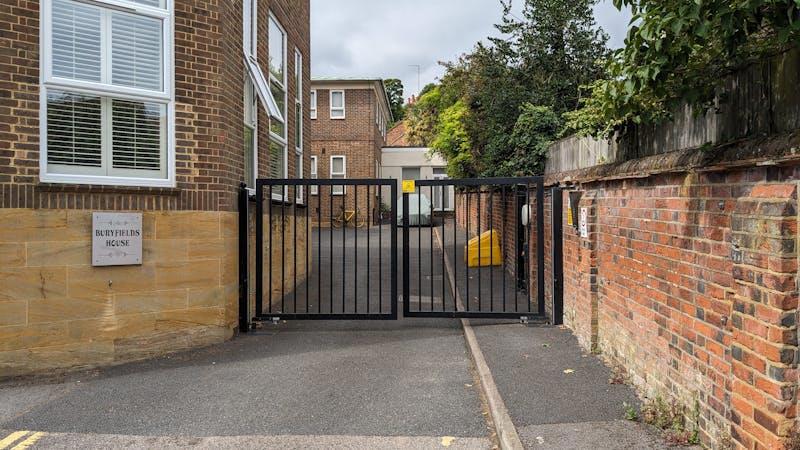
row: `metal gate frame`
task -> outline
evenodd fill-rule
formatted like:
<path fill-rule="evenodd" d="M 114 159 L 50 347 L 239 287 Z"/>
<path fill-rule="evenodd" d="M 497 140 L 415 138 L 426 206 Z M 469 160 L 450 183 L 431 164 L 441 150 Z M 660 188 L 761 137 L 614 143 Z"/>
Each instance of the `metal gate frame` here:
<path fill-rule="evenodd" d="M 545 282 L 545 193 L 543 177 L 513 177 L 499 178 L 417 180 L 416 186 L 440 187 L 455 186 L 526 186 L 523 203 L 531 205 L 531 187 L 535 186 L 536 210 L 537 310 L 529 312 L 458 311 L 436 312 L 410 311 L 410 244 L 409 193 L 402 194 L 403 210 L 402 224 L 398 224 L 398 180 L 390 179 L 258 179 L 254 196 L 242 183 L 239 195 L 239 328 L 241 332 L 248 332 L 255 321 L 284 320 L 398 320 L 398 227 L 402 228 L 403 250 L 402 260 L 403 278 L 402 288 L 404 317 L 435 318 L 479 318 L 500 319 L 547 320 Z M 310 186 L 376 186 L 379 192 L 382 187 L 389 187 L 391 192 L 391 226 L 390 241 L 391 249 L 390 314 L 271 314 L 263 312 L 264 230 L 264 200 L 283 207 L 292 207 L 294 213 L 298 207 L 304 208 L 309 215 Z M 563 280 L 562 205 L 561 188 L 555 186 L 552 190 L 552 240 L 553 286 L 551 310 L 551 323 L 558 325 L 563 322 Z M 255 265 L 256 281 L 255 312 L 251 314 L 249 298 L 249 213 L 250 203 L 256 203 L 256 246 Z M 264 188 L 275 186 L 305 188 L 305 205 L 264 198 Z M 529 268 L 530 260 L 529 242 L 523 256 L 525 266 Z M 531 273 L 525 270 L 526 277 Z M 458 287 L 453 285 L 451 292 Z"/>
<path fill-rule="evenodd" d="M 547 320 L 545 302 L 545 236 L 544 199 L 544 177 L 522 177 L 416 180 L 415 187 L 465 187 L 480 188 L 486 186 L 500 186 L 517 189 L 524 185 L 525 205 L 531 205 L 530 187 L 535 186 L 536 192 L 536 209 L 537 307 L 537 311 L 470 311 L 467 305 L 467 310 L 449 311 L 410 311 L 410 233 L 411 223 L 409 215 L 409 193 L 403 192 L 403 271 L 404 275 L 403 286 L 403 317 L 430 318 L 474 318 L 534 320 L 538 321 Z M 530 265 L 530 243 L 528 242 L 524 252 L 526 280 Z M 450 290 L 456 299 L 461 296 L 457 288 L 457 273 Z M 531 305 L 530 288 L 528 290 L 528 305 Z M 516 219 L 520 218 L 518 210 Z M 480 199 L 477 207 L 480 209 Z M 492 298 L 489 305 L 493 305 Z"/>
<path fill-rule="evenodd" d="M 252 316 L 252 321 L 298 320 L 396 320 L 398 316 L 398 238 L 397 201 L 391 201 L 390 244 L 389 270 L 391 274 L 389 302 L 390 313 L 292 313 L 286 314 L 268 311 L 264 312 L 264 217 L 265 210 L 264 205 L 267 201 L 285 208 L 292 208 L 295 213 L 298 208 L 305 209 L 307 221 L 310 217 L 310 186 L 317 186 L 321 192 L 321 186 L 361 186 L 376 187 L 379 200 L 381 196 L 381 188 L 389 186 L 392 198 L 398 198 L 398 180 L 384 179 L 257 179 L 255 194 L 250 200 L 256 203 L 255 260 L 256 279 L 255 284 L 255 312 Z M 293 201 L 274 200 L 271 196 L 276 187 L 288 192 L 290 188 L 305 188 L 305 204 L 298 204 Z M 242 275 L 242 267 L 247 265 L 240 254 L 240 312 L 242 307 L 249 309 L 247 293 L 247 270 Z M 247 235 L 247 214 L 245 210 L 244 219 L 240 219 L 240 234 Z M 246 259 L 247 241 L 240 239 L 240 253 L 244 250 Z M 264 189 L 270 189 L 270 197 L 265 198 Z M 240 210 L 247 205 L 240 197 Z M 268 238 L 272 240 L 272 232 Z M 307 243 L 310 237 L 306 235 Z M 356 190 L 356 204 L 358 199 Z"/>

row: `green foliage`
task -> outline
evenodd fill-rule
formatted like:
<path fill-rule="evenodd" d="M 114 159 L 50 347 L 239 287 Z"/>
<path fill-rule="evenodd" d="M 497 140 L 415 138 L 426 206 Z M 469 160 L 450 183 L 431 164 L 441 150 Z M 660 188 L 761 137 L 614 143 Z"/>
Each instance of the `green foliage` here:
<path fill-rule="evenodd" d="M 434 138 L 441 108 L 440 102 L 441 98 L 441 92 L 438 86 L 435 86 L 419 97 L 414 105 L 410 105 L 406 115 L 407 134 L 406 138 L 411 145 L 425 147 L 429 147 Z"/>
<path fill-rule="evenodd" d="M 562 127 L 562 123 L 559 116 L 548 106 L 537 106 L 526 104 L 521 107 L 521 112 L 512 132 L 509 144 L 514 151 L 511 160 L 505 162 L 506 169 L 503 170 L 504 174 L 512 176 L 543 172 L 549 146 L 558 134 Z"/>
<path fill-rule="evenodd" d="M 441 154 L 449 161 L 459 161 L 454 165 L 448 165 L 448 175 L 455 178 L 468 177 L 474 175 L 468 171 L 468 167 L 465 163 L 472 160 L 470 152 L 471 147 L 466 127 L 466 122 L 469 111 L 467 107 L 461 100 L 443 110 L 439 116 L 435 134 L 430 146 L 435 151 Z"/>
<path fill-rule="evenodd" d="M 541 173 L 548 143 L 557 137 L 561 125 L 560 114 L 578 107 L 579 85 L 593 82 L 604 73 L 599 62 L 609 54 L 606 48 L 607 36 L 594 23 L 592 9 L 597 0 L 526 0 L 521 19 L 515 17 L 506 3 L 503 22 L 496 27 L 506 35 L 506 39 L 492 39 L 492 45 L 477 44 L 473 50 L 453 62 L 444 64 L 446 71 L 439 84 L 426 86 L 416 103 L 408 108 L 407 117 L 408 138 L 412 145 L 430 146 L 448 159 L 449 173 L 476 176 L 532 175 Z M 469 149 L 453 152 L 454 147 Z"/>
<path fill-rule="evenodd" d="M 628 124 L 651 123 L 670 117 L 670 112 L 679 102 L 686 101 L 701 112 L 711 108 L 724 76 L 747 63 L 780 51 L 800 41 L 800 3 L 796 0 L 614 0 L 616 7 L 631 7 L 633 16 L 625 47 L 614 53 L 606 65 L 606 77 L 587 86 L 591 95 L 582 102 L 582 109 L 567 115 L 568 127 L 580 133 L 606 136 Z"/>
<path fill-rule="evenodd" d="M 384 86 L 386 90 L 390 106 L 394 119 L 394 123 L 401 121 L 405 115 L 405 108 L 404 87 L 401 80 L 397 79 L 388 79 L 384 81 Z"/>
<path fill-rule="evenodd" d="M 639 418 L 638 411 L 634 405 L 631 405 L 627 403 L 624 403 L 625 412 L 624 415 L 625 420 L 632 421 L 638 421 Z"/>

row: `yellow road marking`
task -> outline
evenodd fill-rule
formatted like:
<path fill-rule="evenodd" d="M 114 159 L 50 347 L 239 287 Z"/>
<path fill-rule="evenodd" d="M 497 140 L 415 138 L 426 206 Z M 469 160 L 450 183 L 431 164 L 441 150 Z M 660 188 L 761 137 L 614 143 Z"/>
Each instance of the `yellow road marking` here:
<path fill-rule="evenodd" d="M 0 441 L 0 450 L 5 449 L 29 433 L 29 431 L 18 431 L 10 434 Z"/>
<path fill-rule="evenodd" d="M 36 432 L 31 435 L 26 439 L 15 446 L 12 450 L 23 450 L 27 449 L 36 443 L 44 434 L 43 432 Z"/>

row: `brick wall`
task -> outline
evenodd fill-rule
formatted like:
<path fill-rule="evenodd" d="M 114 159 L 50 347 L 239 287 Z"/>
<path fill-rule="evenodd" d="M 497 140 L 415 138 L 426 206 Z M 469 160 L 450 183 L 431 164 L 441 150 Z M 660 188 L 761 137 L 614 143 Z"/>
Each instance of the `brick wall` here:
<path fill-rule="evenodd" d="M 379 103 L 374 89 L 344 87 L 345 93 L 346 119 L 330 119 L 330 88 L 323 88 L 316 85 L 318 114 L 316 119 L 310 122 L 310 154 L 318 157 L 318 176 L 321 180 L 330 178 L 330 156 L 346 156 L 346 177 L 352 179 L 374 179 L 378 177 L 376 170 L 376 161 L 380 161 L 380 154 L 384 141 L 375 121 L 375 116 Z M 314 222 L 320 221 L 324 227 L 329 223 L 331 218 L 339 215 L 342 207 L 348 210 L 356 209 L 355 187 L 348 186 L 346 196 L 330 196 L 330 187 L 322 186 L 319 195 L 311 197 L 312 216 Z M 371 221 L 379 212 L 378 192 L 374 187 L 369 189 L 363 186 L 358 188 L 358 211 Z M 331 199 L 334 204 L 331 211 Z"/>
<path fill-rule="evenodd" d="M 800 166 L 721 169 L 715 172 L 688 172 L 579 183 L 563 191 L 564 320 L 586 350 L 600 353 L 610 364 L 624 368 L 642 395 L 652 400 L 658 397 L 684 405 L 691 416 L 696 405 L 702 442 L 716 448 L 728 441 L 743 449 L 781 448 L 795 422 L 797 404 L 798 222 L 797 195 Z M 482 213 L 477 212 L 477 194 L 472 194 L 469 209 L 464 194 L 456 194 L 456 220 L 462 228 L 469 224 L 472 236 L 488 229 L 491 222 L 503 238 L 506 267 L 514 267 L 508 260 L 510 244 L 497 210 L 489 214 L 490 193 L 481 194 Z M 545 295 L 548 315 L 553 297 L 552 190 L 545 194 Z M 587 238 L 581 238 L 577 229 L 568 223 L 569 189 L 583 192 L 577 209 L 587 208 Z M 535 258 L 530 266 L 534 292 L 537 266 Z M 536 237 L 531 235 L 532 252 L 535 256 Z M 495 204 L 501 203 L 496 193 Z"/>
<path fill-rule="evenodd" d="M 0 7 L 0 71 L 3 75 L 0 88 L 0 208 L 47 208 L 122 210 L 235 210 L 238 185 L 244 180 L 243 137 L 243 83 L 245 72 L 241 55 L 242 1 L 198 0 L 175 0 L 176 188 L 164 189 L 65 185 L 39 182 L 39 0 L 7 0 Z M 271 10 L 287 30 L 288 36 L 289 122 L 288 136 L 293 137 L 296 122 L 293 105 L 294 93 L 294 47 L 299 48 L 304 56 L 304 80 L 305 130 L 309 128 L 308 112 L 310 85 L 310 6 L 308 0 L 261 0 L 259 7 L 259 57 L 262 62 L 267 60 L 267 17 Z M 269 159 L 266 136 L 261 136 L 259 154 L 260 174 L 266 176 Z M 289 150 L 290 175 L 295 173 L 294 149 L 292 144 Z M 259 119 L 262 131 L 266 131 L 268 120 L 262 109 Z"/>
<path fill-rule="evenodd" d="M 175 0 L 176 187 L 166 189 L 65 185 L 39 182 L 39 0 L 7 0 L 0 5 L 0 189 L 0 309 L 0 377 L 46 370 L 112 364 L 177 350 L 219 342 L 231 336 L 238 322 L 238 293 L 237 200 L 239 185 L 244 179 L 243 111 L 242 0 Z M 294 47 L 304 53 L 304 130 L 309 128 L 310 57 L 309 0 L 260 0 L 259 5 L 259 61 L 267 61 L 267 17 L 271 10 L 287 31 L 289 175 L 296 175 L 293 137 L 298 120 L 294 111 Z M 142 211 L 144 219 L 144 263 L 140 266 L 102 268 L 91 266 L 91 211 Z M 268 138 L 259 139 L 259 176 L 267 176 L 269 163 Z M 268 120 L 261 107 L 258 129 L 266 132 Z M 309 132 L 305 133 L 304 148 L 308 148 Z M 277 252 L 265 244 L 265 252 Z M 293 228 L 294 216 L 286 222 Z"/>
<path fill-rule="evenodd" d="M 797 221 L 797 167 L 740 169 L 718 172 L 661 175 L 638 179 L 587 183 L 580 186 L 584 193 L 580 206 L 589 209 L 589 238 L 580 238 L 564 217 L 565 320 L 585 348 L 600 351 L 611 363 L 625 368 L 634 384 L 648 397 L 660 396 L 691 408 L 697 403 L 702 442 L 718 447 L 729 437 L 742 448 L 780 448 L 794 421 L 796 407 Z"/>
<path fill-rule="evenodd" d="M 530 275 L 528 279 L 531 298 L 534 303 L 537 301 L 538 277 L 536 256 L 537 252 L 536 225 L 536 192 L 534 187 L 530 192 L 529 200 L 531 214 L 527 249 L 518 245 L 518 238 L 525 238 L 519 235 L 518 224 L 521 219 L 520 213 L 517 209 L 517 199 L 513 190 L 507 187 L 504 193 L 500 187 L 492 191 L 484 187 L 481 193 L 473 191 L 468 194 L 461 191 L 456 190 L 454 214 L 456 223 L 460 228 L 468 231 L 472 238 L 493 229 L 499 236 L 504 268 L 512 277 L 517 277 L 517 257 L 524 252 L 529 253 Z M 516 195 L 525 195 L 524 191 L 520 191 Z M 524 199 L 520 204 L 526 204 Z"/>

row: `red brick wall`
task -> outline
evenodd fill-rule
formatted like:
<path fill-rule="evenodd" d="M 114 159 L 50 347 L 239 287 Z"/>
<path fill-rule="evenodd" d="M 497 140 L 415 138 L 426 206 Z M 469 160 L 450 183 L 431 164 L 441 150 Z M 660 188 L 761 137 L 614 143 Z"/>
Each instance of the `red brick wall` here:
<path fill-rule="evenodd" d="M 530 271 L 529 281 L 532 301 L 536 303 L 538 285 L 537 280 L 537 264 L 536 257 L 537 251 L 536 228 L 536 191 L 533 187 L 529 194 L 531 214 L 528 241 L 528 248 L 517 248 L 518 231 L 517 226 L 520 218 L 514 191 L 508 186 L 504 193 L 500 187 L 493 192 L 484 187 L 482 193 L 473 191 L 468 195 L 463 192 L 456 191 L 454 212 L 456 222 L 460 228 L 468 230 L 470 235 L 474 237 L 491 229 L 498 233 L 501 241 L 501 248 L 505 269 L 512 277 L 516 277 L 517 263 L 517 258 L 520 252 L 529 251 Z"/>
<path fill-rule="evenodd" d="M 317 87 L 317 119 L 310 121 L 310 155 L 318 156 L 318 176 L 321 180 L 330 178 L 330 157 L 342 155 L 346 157 L 346 177 L 352 179 L 374 179 L 378 177 L 376 170 L 376 161 L 380 161 L 380 154 L 384 141 L 375 121 L 375 117 L 378 101 L 374 89 L 345 89 L 346 119 L 330 119 L 330 89 Z M 346 196 L 333 196 L 333 212 L 331 212 L 330 186 L 320 187 L 320 195 L 311 197 L 312 217 L 321 217 L 321 224 L 328 224 L 331 217 L 339 215 L 342 205 L 348 210 L 355 210 L 355 191 L 353 187 L 348 187 Z M 369 190 L 370 200 L 367 204 L 367 187 L 360 187 L 358 191 L 358 211 L 371 219 L 376 216 L 379 206 L 377 200 L 377 192 L 374 187 Z"/>
<path fill-rule="evenodd" d="M 574 188 L 584 193 L 577 208 L 586 208 L 588 237 L 584 238 L 567 221 L 568 190 L 563 191 L 564 319 L 585 349 L 601 353 L 612 365 L 624 367 L 643 396 L 679 402 L 691 412 L 697 403 L 701 440 L 714 448 L 730 440 L 741 449 L 780 448 L 795 422 L 797 400 L 798 226 L 797 192 L 800 167 L 769 168 L 763 167 L 701 173 L 679 173 L 642 178 L 585 183 Z M 548 189 L 545 198 L 545 293 L 548 315 L 553 294 L 552 237 L 552 198 Z M 496 230 L 503 230 L 496 211 L 492 220 L 486 207 L 489 193 L 482 195 L 483 214 L 477 212 L 477 195 L 472 195 L 469 212 L 471 232 L 477 233 L 478 218 L 484 231 L 493 219 Z M 464 195 L 456 195 L 457 222 L 464 228 L 468 211 Z M 533 258 L 530 277 L 535 286 L 536 262 Z M 504 248 L 509 248 L 506 231 Z M 536 239 L 531 239 L 534 256 Z"/>
<path fill-rule="evenodd" d="M 698 402 L 702 442 L 718 446 L 728 435 L 743 448 L 779 448 L 794 421 L 796 405 L 797 221 L 797 169 L 756 168 L 715 173 L 663 175 L 643 179 L 592 183 L 581 186 L 585 193 L 580 205 L 589 209 L 589 238 L 582 239 L 565 223 L 565 320 L 586 348 L 600 350 L 612 363 L 626 368 L 635 384 L 651 397 L 659 395 L 691 407 Z"/>
<path fill-rule="evenodd" d="M 241 55 L 242 1 L 200 0 L 175 0 L 176 188 L 166 189 L 65 185 L 39 182 L 39 0 L 6 0 L 0 6 L 0 71 L 3 75 L 0 85 L 0 208 L 43 208 L 151 210 L 235 210 L 238 185 L 244 178 L 242 129 L 244 68 Z M 288 68 L 290 75 L 294 70 L 294 47 L 300 48 L 304 56 L 305 110 L 308 118 L 310 74 L 310 39 L 309 20 L 310 8 L 308 0 L 261 0 L 259 7 L 259 57 L 265 62 L 268 45 L 266 28 L 268 11 L 272 10 L 287 30 L 289 51 Z M 260 140 L 260 162 L 268 165 L 267 138 Z M 293 103 L 289 103 L 289 136 L 293 136 L 295 124 Z M 294 77 L 289 76 L 289 98 L 294 99 Z M 294 173 L 293 147 L 289 149 L 290 173 Z M 268 123 L 262 111 L 261 124 Z"/>

